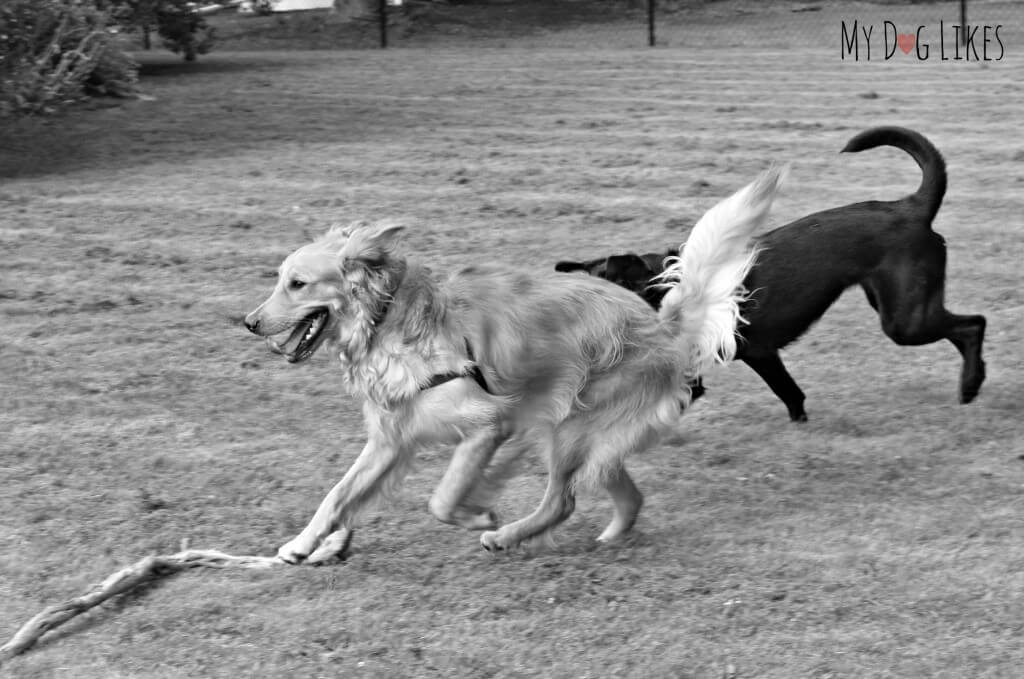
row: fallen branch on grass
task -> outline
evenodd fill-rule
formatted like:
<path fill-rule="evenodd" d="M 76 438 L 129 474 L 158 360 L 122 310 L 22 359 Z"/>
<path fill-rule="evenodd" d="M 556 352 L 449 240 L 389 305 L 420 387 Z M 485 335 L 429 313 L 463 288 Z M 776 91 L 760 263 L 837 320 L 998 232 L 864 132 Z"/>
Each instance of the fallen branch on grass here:
<path fill-rule="evenodd" d="M 113 597 L 127 592 L 154 579 L 165 577 L 182 570 L 199 567 L 262 569 L 285 563 L 276 557 L 251 556 L 233 556 L 214 550 L 185 550 L 174 554 L 149 556 L 112 574 L 85 594 L 46 608 L 23 625 L 11 639 L 0 648 L 0 664 L 32 647 L 45 633 Z"/>

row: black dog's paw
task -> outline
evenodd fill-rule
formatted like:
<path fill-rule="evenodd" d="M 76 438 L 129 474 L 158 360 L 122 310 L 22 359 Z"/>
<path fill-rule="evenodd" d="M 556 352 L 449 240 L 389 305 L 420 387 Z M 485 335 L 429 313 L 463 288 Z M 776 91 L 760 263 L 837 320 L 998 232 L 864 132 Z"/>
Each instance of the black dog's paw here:
<path fill-rule="evenodd" d="M 971 403 L 978 395 L 986 376 L 985 365 L 985 361 L 979 361 L 974 371 L 963 376 L 960 387 L 960 403 L 965 405 Z"/>

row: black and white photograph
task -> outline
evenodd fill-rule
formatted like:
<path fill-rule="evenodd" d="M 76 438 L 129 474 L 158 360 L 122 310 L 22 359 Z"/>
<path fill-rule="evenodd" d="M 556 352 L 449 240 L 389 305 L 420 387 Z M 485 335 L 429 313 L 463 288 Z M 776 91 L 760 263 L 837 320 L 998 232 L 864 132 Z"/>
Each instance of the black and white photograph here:
<path fill-rule="evenodd" d="M 1024 1 L 989 0 L 0 0 L 0 676 L 18 679 L 149 679 L 267 677 L 418 679 L 1014 679 L 1024 676 L 1024 149 Z"/>

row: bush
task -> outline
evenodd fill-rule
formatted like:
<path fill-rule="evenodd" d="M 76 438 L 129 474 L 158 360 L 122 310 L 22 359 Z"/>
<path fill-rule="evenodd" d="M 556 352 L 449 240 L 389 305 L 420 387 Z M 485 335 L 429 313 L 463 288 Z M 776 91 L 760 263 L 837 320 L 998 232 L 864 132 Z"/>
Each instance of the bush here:
<path fill-rule="evenodd" d="M 122 26 L 129 30 L 141 29 L 147 31 L 154 28 L 162 39 L 163 45 L 173 52 L 182 54 L 187 61 L 194 61 L 198 54 L 205 54 L 212 48 L 214 41 L 214 29 L 208 25 L 203 17 L 192 10 L 196 3 L 186 0 L 100 0 L 110 7 L 113 15 Z"/>
<path fill-rule="evenodd" d="M 47 112 L 58 106 L 80 98 L 89 93 L 110 94 L 125 96 L 135 91 L 137 82 L 137 64 L 114 44 L 114 36 L 108 29 L 110 18 L 93 4 L 82 0 L 7 0 L 0 8 L 0 114 Z"/>

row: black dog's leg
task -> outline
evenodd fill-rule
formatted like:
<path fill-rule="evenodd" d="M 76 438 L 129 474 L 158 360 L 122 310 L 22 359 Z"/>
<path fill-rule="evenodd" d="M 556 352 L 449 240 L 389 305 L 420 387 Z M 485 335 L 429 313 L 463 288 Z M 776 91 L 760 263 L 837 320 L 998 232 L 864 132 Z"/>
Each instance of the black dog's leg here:
<path fill-rule="evenodd" d="M 960 403 L 969 404 L 978 394 L 985 379 L 985 363 L 982 357 L 982 348 L 986 326 L 986 318 L 981 315 L 971 315 L 967 316 L 948 314 L 948 321 L 950 328 L 946 337 L 959 350 L 964 360 L 961 373 L 960 388 Z"/>
<path fill-rule="evenodd" d="M 785 404 L 789 412 L 790 419 L 795 422 L 804 422 L 808 420 L 804 407 L 805 395 L 787 371 L 777 351 L 769 354 L 757 356 L 745 355 L 738 357 L 749 365 L 767 384 L 771 389 Z"/>
<path fill-rule="evenodd" d="M 700 398 L 706 393 L 706 389 L 703 384 L 702 377 L 699 377 L 688 384 L 691 390 L 691 403 L 694 402 Z"/>
<path fill-rule="evenodd" d="M 985 363 L 982 357 L 982 350 L 987 319 L 981 315 L 955 315 L 942 308 L 939 312 L 925 317 L 924 322 L 908 326 L 895 322 L 887 322 L 883 316 L 883 330 L 898 345 L 923 345 L 946 339 L 956 347 L 963 359 L 959 385 L 959 399 L 962 404 L 969 404 L 978 394 L 986 376 Z"/>
<path fill-rule="evenodd" d="M 884 333 L 899 345 L 923 345 L 946 339 L 956 347 L 963 358 L 959 387 L 960 403 L 969 404 L 978 394 L 986 375 L 982 351 L 986 322 L 983 315 L 958 315 L 950 312 L 944 307 L 945 249 L 941 237 L 930 233 L 930 238 L 920 244 L 914 259 L 903 258 L 877 272 L 862 283 L 869 302 L 879 315 Z"/>
<path fill-rule="evenodd" d="M 969 404 L 977 396 L 986 376 L 985 363 L 982 357 L 982 350 L 987 319 L 981 315 L 957 315 L 941 309 L 940 313 L 927 316 L 924 323 L 909 326 L 895 322 L 888 322 L 883 318 L 883 331 L 898 345 L 920 345 L 932 343 L 941 339 L 947 339 L 956 347 L 963 359 L 959 385 L 959 399 L 962 404 Z"/>
<path fill-rule="evenodd" d="M 707 392 L 704 386 L 703 387 L 702 377 L 699 377 L 688 383 L 691 392 L 689 405 L 688 406 L 685 401 L 681 401 L 681 408 L 684 410 L 700 398 Z"/>

